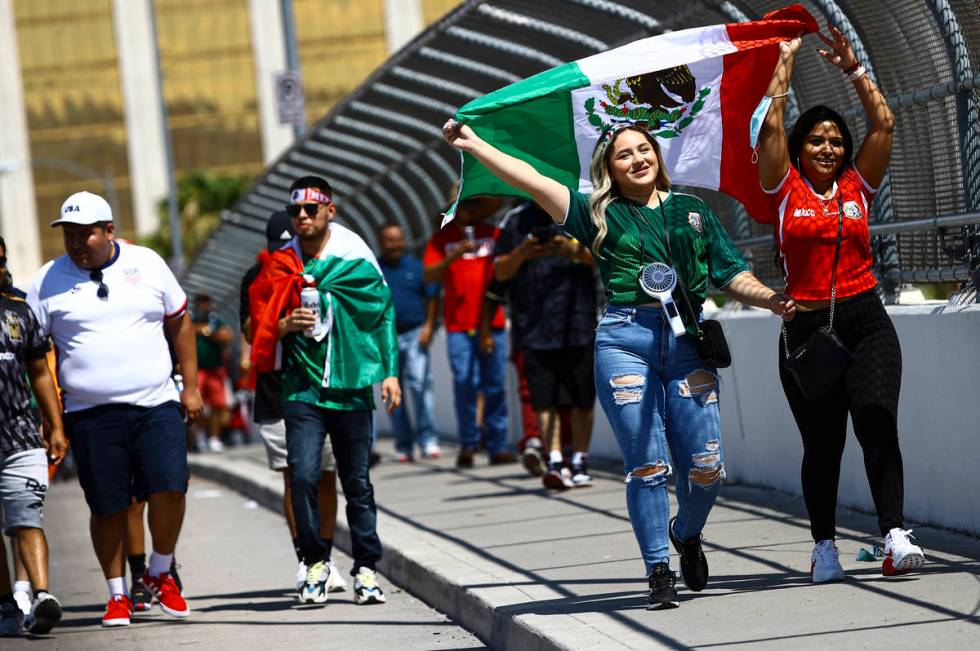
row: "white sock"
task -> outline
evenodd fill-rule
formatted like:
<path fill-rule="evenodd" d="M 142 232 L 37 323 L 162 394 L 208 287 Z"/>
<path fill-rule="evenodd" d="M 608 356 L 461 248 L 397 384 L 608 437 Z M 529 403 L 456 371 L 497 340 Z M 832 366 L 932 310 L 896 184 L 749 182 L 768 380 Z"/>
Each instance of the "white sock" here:
<path fill-rule="evenodd" d="M 552 450 L 549 455 L 549 459 L 550 463 L 561 463 L 563 460 L 563 456 L 560 450 Z"/>
<path fill-rule="evenodd" d="M 172 564 L 173 554 L 163 554 L 153 551 L 150 556 L 147 569 L 147 573 L 152 577 L 157 577 L 164 573 L 169 572 Z"/>
<path fill-rule="evenodd" d="M 585 452 L 573 452 L 572 465 L 581 465 L 587 456 Z"/>
<path fill-rule="evenodd" d="M 13 588 L 13 592 L 16 593 L 20 592 L 27 593 L 29 597 L 32 596 L 32 590 L 30 581 L 15 581 Z"/>
<path fill-rule="evenodd" d="M 127 596 L 129 595 L 126 589 L 124 577 L 115 577 L 107 580 L 106 582 L 111 599 L 118 595 Z"/>

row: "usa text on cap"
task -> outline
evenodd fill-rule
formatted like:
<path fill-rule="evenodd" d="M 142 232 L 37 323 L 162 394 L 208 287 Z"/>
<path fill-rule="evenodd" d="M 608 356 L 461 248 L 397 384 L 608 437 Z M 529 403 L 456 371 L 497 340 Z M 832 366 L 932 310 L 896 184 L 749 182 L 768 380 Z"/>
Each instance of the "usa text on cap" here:
<path fill-rule="evenodd" d="M 89 225 L 101 222 L 112 222 L 113 218 L 111 209 L 107 201 L 99 195 L 85 191 L 80 191 L 68 197 L 62 205 L 59 219 L 51 223 L 52 227 L 68 223 L 72 224 Z"/>

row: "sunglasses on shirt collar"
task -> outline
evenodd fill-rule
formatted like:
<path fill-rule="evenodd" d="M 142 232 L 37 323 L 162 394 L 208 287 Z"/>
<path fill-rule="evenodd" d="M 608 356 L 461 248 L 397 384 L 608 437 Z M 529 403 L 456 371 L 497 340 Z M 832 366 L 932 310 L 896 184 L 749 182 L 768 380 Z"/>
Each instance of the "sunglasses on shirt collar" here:
<path fill-rule="evenodd" d="M 101 268 L 90 271 L 89 278 L 98 284 L 97 295 L 100 299 L 107 299 L 109 292 L 109 288 L 103 279 L 103 274 Z"/>

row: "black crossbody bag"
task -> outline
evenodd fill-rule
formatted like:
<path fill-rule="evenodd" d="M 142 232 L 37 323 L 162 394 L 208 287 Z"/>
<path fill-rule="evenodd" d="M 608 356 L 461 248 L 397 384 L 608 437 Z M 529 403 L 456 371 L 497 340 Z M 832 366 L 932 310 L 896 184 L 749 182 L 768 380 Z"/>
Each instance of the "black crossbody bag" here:
<path fill-rule="evenodd" d="M 687 294 L 684 282 L 678 270 L 673 266 L 669 232 L 669 224 L 662 200 L 659 202 L 664 225 L 664 241 L 668 259 L 667 264 L 674 268 L 677 278 L 677 282 L 692 319 L 697 329 L 695 336 L 696 348 L 699 358 L 718 368 L 726 368 L 730 366 L 732 361 L 730 352 L 724 332 L 719 321 L 711 319 L 698 320 L 699 313 L 695 312 Z M 646 219 L 635 205 L 630 204 L 631 210 L 646 224 Z M 641 239 L 641 255 L 646 252 Z"/>
<path fill-rule="evenodd" d="M 844 343 L 833 328 L 836 298 L 836 271 L 839 258 L 842 234 L 843 214 L 843 201 L 838 191 L 838 229 L 832 274 L 831 301 L 829 311 L 829 323 L 813 332 L 806 342 L 791 352 L 789 346 L 787 329 L 783 323 L 782 334 L 785 357 L 784 365 L 794 378 L 806 399 L 813 400 L 821 398 L 827 395 L 852 364 L 852 357 Z"/>

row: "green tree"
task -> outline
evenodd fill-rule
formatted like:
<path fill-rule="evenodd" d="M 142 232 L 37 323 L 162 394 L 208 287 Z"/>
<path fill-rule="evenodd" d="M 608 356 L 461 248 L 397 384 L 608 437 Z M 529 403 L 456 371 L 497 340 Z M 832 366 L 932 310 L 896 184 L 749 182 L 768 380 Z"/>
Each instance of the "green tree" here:
<path fill-rule="evenodd" d="M 230 208 L 248 189 L 249 177 L 216 175 L 202 171 L 194 171 L 181 176 L 177 183 L 177 190 L 183 249 L 185 260 L 191 261 L 220 222 L 221 212 Z M 140 240 L 140 244 L 153 249 L 166 259 L 171 256 L 171 234 L 167 199 L 163 198 L 157 204 L 161 226 L 157 232 Z"/>

